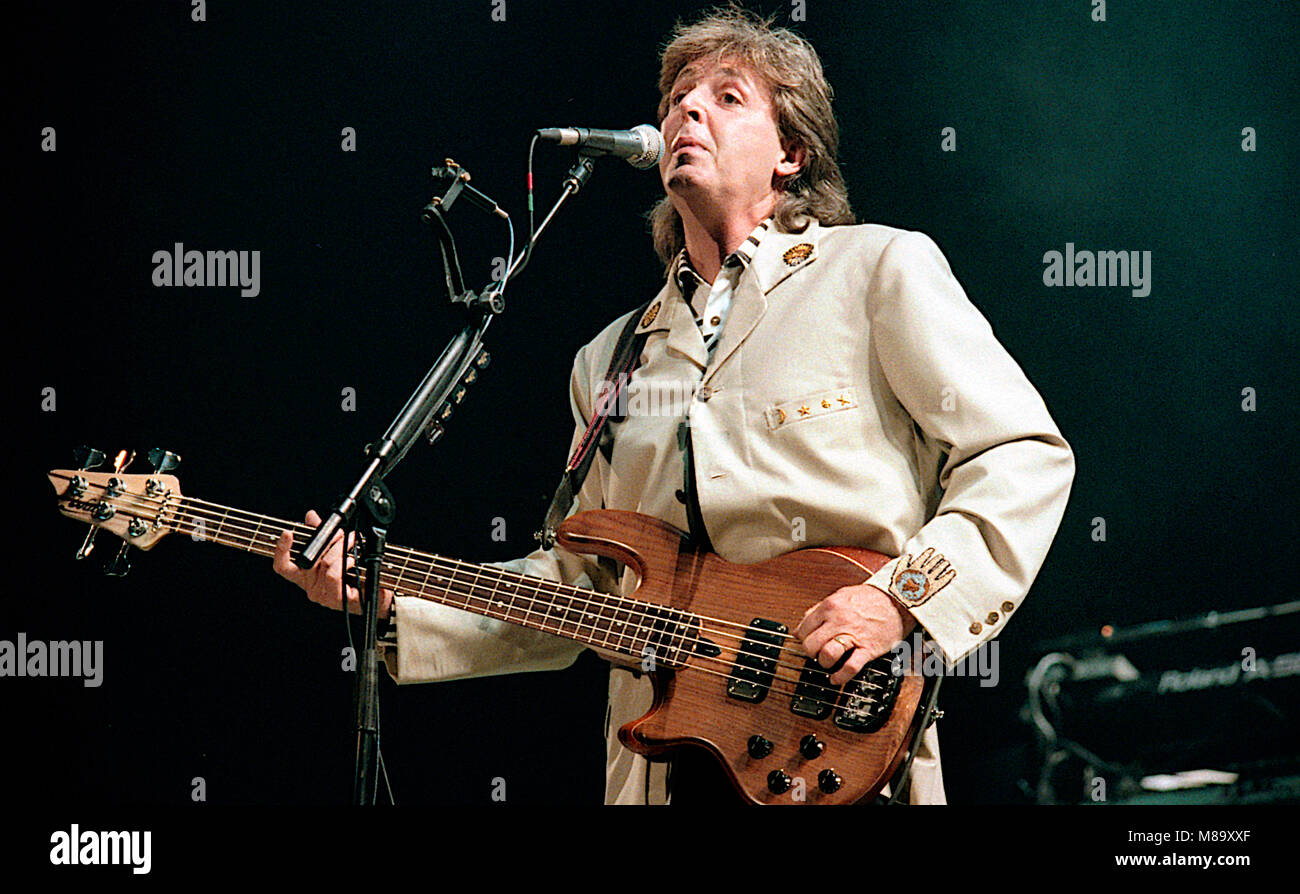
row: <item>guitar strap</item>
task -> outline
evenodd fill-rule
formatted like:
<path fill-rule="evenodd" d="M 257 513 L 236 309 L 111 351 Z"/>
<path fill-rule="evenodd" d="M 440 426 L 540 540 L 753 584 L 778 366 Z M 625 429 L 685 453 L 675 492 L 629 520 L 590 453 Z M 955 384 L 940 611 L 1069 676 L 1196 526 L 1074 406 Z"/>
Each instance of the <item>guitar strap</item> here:
<path fill-rule="evenodd" d="M 615 345 L 610 364 L 599 392 L 590 423 L 565 467 L 561 480 L 549 507 L 541 530 L 534 535 L 545 550 L 554 547 L 557 530 L 569 513 L 593 462 L 608 423 L 612 420 L 620 421 L 625 417 L 618 410 L 621 397 L 638 363 L 648 334 L 635 335 L 635 331 L 650 302 L 648 301 L 630 316 Z"/>

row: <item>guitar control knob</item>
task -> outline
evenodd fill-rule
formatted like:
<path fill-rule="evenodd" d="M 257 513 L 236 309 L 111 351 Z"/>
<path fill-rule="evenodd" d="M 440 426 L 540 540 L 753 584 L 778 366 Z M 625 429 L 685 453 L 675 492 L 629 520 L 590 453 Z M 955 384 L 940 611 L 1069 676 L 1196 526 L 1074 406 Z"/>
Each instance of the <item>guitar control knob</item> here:
<path fill-rule="evenodd" d="M 774 746 L 772 742 L 760 735 L 753 735 L 748 739 L 747 746 L 747 750 L 750 757 L 754 759 L 760 759 L 766 757 L 772 753 Z"/>
<path fill-rule="evenodd" d="M 823 769 L 818 776 L 818 786 L 821 791 L 828 794 L 838 791 L 843 786 L 843 778 L 832 769 Z"/>
<path fill-rule="evenodd" d="M 806 735 L 800 740 L 799 749 L 800 754 L 805 758 L 811 760 L 820 756 L 823 752 L 825 748 L 825 744 L 819 740 L 813 735 Z"/>
<path fill-rule="evenodd" d="M 767 781 L 768 790 L 775 794 L 782 794 L 791 788 L 792 781 L 791 777 L 782 769 L 777 769 L 768 774 Z"/>

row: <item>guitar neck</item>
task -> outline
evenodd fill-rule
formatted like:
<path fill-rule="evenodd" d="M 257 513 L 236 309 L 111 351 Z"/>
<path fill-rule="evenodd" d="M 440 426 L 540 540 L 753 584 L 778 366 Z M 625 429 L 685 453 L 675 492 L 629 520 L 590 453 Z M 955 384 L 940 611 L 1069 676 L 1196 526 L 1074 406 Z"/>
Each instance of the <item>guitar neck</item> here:
<path fill-rule="evenodd" d="M 662 653 L 665 623 L 686 621 L 679 612 L 640 601 L 565 584 L 552 580 L 508 571 L 498 567 L 450 559 L 404 547 L 388 545 L 381 568 L 380 585 L 402 596 L 412 596 L 636 658 L 652 645 Z M 312 527 L 192 498 L 173 497 L 163 522 L 171 531 L 268 557 L 274 554 L 277 541 L 284 531 L 291 531 L 300 545 L 313 531 Z"/>

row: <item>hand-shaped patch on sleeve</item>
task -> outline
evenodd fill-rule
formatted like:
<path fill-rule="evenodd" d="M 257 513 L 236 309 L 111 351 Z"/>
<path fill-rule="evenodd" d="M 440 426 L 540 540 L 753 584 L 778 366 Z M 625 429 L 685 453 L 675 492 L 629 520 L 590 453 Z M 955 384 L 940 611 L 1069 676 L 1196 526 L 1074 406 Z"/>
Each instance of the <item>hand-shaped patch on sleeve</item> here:
<path fill-rule="evenodd" d="M 924 603 L 956 577 L 956 572 L 942 555 L 935 553 L 933 548 L 926 548 L 914 562 L 911 554 L 897 564 L 890 586 L 890 593 L 906 605 L 915 606 Z"/>

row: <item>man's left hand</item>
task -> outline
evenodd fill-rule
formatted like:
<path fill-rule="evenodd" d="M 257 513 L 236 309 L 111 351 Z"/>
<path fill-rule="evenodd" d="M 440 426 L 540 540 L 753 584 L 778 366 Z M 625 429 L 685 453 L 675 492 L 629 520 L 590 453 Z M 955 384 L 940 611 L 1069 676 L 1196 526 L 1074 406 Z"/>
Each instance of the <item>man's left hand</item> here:
<path fill-rule="evenodd" d="M 830 678 L 832 684 L 839 686 L 848 682 L 870 661 L 885 654 L 906 637 L 916 625 L 916 620 L 905 608 L 877 587 L 866 583 L 842 588 L 810 608 L 794 631 L 793 636 L 802 640 L 806 654 L 815 657 L 823 667 L 830 668 L 847 655 L 843 664 Z"/>

